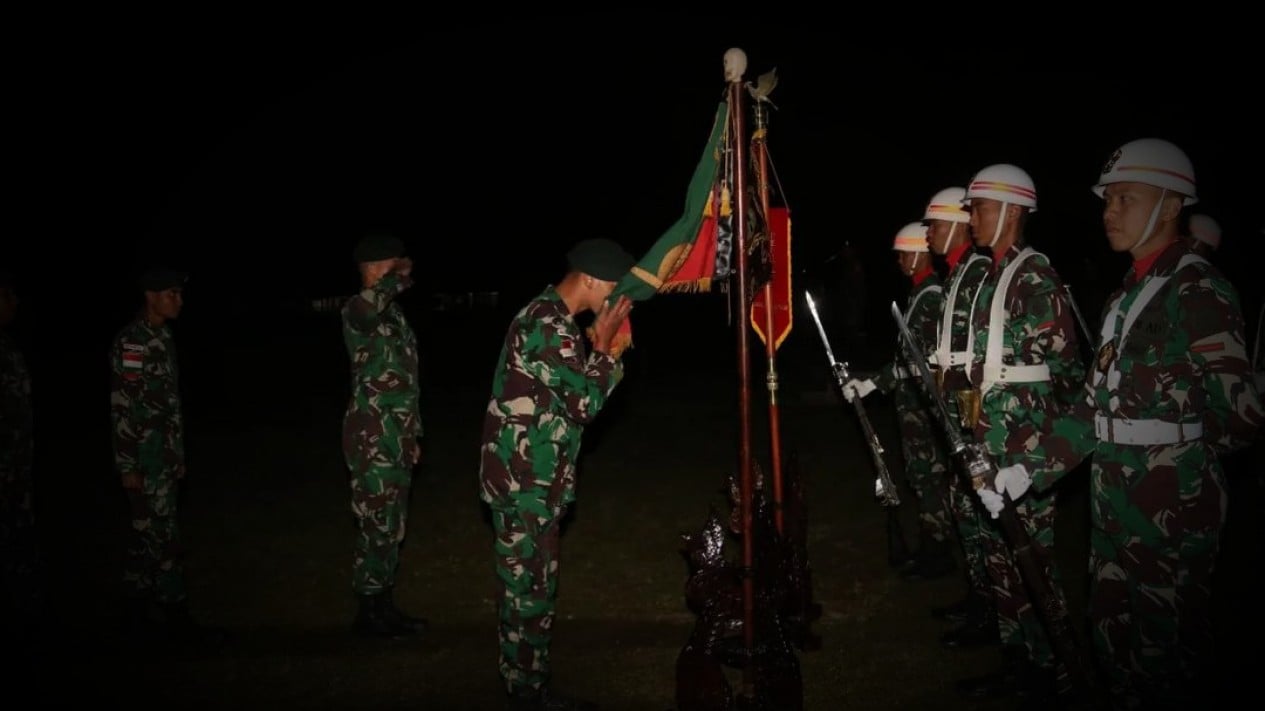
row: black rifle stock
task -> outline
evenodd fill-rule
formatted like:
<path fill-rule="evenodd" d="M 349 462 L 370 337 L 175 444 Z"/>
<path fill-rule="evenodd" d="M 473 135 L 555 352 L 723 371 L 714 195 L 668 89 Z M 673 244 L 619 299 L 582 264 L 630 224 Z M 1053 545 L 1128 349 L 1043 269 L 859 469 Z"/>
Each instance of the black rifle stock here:
<path fill-rule="evenodd" d="M 1016 562 L 1036 601 L 1036 606 L 1049 634 L 1054 652 L 1067 671 L 1075 693 L 1083 699 L 1093 701 L 1095 697 L 1091 673 L 1078 649 L 1068 612 L 1063 601 L 1045 572 L 1045 563 L 1049 558 L 1048 552 L 1033 541 L 1015 511 L 1014 505 L 1007 493 L 1000 491 L 1004 504 L 998 520 L 1014 552 Z M 982 444 L 975 442 L 967 443 L 944 403 L 935 379 L 928 366 L 922 346 L 909 329 L 897 304 L 892 302 L 891 311 L 899 329 L 902 343 L 918 367 L 922 384 L 933 405 L 932 409 L 946 435 L 951 453 L 976 490 L 984 486 L 995 492 L 996 466 Z"/>
<path fill-rule="evenodd" d="M 883 457 L 884 450 L 869 419 L 860 397 L 853 397 L 851 401 L 865 436 L 877 474 L 875 495 L 879 498 L 882 505 L 892 507 L 900 505 L 896 487 L 891 478 Z M 825 349 L 831 370 L 841 391 L 851 377 L 846 364 L 836 360 L 818 313 L 815 302 L 810 293 L 804 292 L 812 316 Z"/>

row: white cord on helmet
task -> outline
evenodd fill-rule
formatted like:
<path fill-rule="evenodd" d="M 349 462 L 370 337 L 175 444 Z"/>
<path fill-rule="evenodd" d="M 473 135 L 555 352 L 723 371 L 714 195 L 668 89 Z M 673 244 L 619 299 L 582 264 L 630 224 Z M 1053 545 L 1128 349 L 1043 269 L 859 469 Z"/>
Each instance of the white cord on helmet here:
<path fill-rule="evenodd" d="M 1158 216 L 1160 210 L 1167 192 L 1167 188 L 1161 188 L 1161 195 L 1152 210 L 1147 225 L 1138 241 L 1129 250 L 1135 250 L 1147 241 L 1155 228 Z"/>

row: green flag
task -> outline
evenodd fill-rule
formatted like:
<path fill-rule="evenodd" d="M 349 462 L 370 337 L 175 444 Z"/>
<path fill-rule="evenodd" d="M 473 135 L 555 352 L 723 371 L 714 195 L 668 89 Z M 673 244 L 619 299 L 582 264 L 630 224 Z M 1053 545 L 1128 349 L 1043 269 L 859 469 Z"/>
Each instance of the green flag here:
<path fill-rule="evenodd" d="M 718 106 L 708 142 L 695 169 L 687 190 L 684 214 L 670 226 L 636 265 L 618 284 L 612 296 L 626 295 L 635 301 L 645 300 L 660 292 L 675 291 L 709 291 L 714 273 L 719 219 L 729 216 L 730 195 L 720 179 L 718 170 L 727 126 L 728 104 L 723 100 Z"/>

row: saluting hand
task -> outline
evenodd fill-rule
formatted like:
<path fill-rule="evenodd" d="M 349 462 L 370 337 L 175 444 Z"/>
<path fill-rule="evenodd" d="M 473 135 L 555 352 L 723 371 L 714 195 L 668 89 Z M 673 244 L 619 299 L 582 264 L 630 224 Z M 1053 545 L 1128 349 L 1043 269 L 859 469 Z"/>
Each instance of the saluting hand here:
<path fill-rule="evenodd" d="M 407 257 L 400 257 L 396 259 L 392 269 L 397 272 L 406 277 L 410 277 L 413 264 L 411 258 Z"/>
<path fill-rule="evenodd" d="M 630 312 L 634 302 L 626 296 L 621 296 L 613 307 L 609 301 L 605 302 L 596 317 L 593 327 L 594 349 L 599 352 L 608 353 L 614 336 Z"/>

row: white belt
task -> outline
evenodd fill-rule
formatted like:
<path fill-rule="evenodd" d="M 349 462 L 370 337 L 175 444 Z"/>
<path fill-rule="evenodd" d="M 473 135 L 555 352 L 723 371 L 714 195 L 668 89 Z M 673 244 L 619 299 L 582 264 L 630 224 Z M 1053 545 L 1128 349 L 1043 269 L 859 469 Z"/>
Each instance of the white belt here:
<path fill-rule="evenodd" d="M 943 351 L 937 351 L 935 354 L 935 363 L 943 368 L 970 364 L 973 359 L 973 353 L 966 351 L 951 352 Z"/>
<path fill-rule="evenodd" d="M 1131 419 L 1111 418 L 1097 412 L 1094 417 L 1096 437 L 1100 440 L 1118 444 L 1135 445 L 1153 445 L 1174 444 L 1201 439 L 1203 432 L 1202 422 L 1178 423 L 1154 419 Z"/>
<path fill-rule="evenodd" d="M 1038 382 L 1047 382 L 1051 379 L 1048 365 L 1044 364 L 1034 365 L 1017 366 L 1009 365 L 991 366 L 983 365 L 983 382 L 988 383 L 996 383 L 1015 382 L 1019 383 Z"/>

